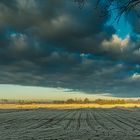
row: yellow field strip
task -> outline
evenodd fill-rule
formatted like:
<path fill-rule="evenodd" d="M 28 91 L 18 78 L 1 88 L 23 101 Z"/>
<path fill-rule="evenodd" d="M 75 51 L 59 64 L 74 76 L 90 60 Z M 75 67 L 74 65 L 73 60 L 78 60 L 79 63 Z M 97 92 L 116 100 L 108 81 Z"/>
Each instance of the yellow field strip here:
<path fill-rule="evenodd" d="M 25 109 L 40 108 L 46 108 L 61 109 L 69 109 L 84 108 L 113 108 L 118 107 L 127 108 L 140 107 L 140 104 L 112 104 L 114 105 L 110 104 L 111 105 L 107 104 L 106 105 L 94 104 L 21 104 L 23 105 L 19 104 L 0 104 L 0 109 Z"/>

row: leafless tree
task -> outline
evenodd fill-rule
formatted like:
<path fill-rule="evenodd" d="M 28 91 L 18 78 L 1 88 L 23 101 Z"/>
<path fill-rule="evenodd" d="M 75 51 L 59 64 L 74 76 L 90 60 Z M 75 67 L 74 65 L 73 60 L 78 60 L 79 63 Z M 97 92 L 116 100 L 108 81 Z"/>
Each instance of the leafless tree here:
<path fill-rule="evenodd" d="M 119 21 L 121 16 L 124 14 L 127 14 L 133 10 L 134 11 L 138 14 L 137 9 L 136 11 L 136 7 L 138 7 L 140 3 L 140 0 L 103 0 L 105 1 L 101 0 L 97 0 L 97 6 L 101 4 L 100 3 L 104 2 L 105 3 L 103 7 L 104 8 L 108 8 L 108 10 L 109 12 L 114 10 L 118 10 L 118 14 L 115 19 L 115 20 Z M 74 1 L 78 3 L 80 8 L 82 8 L 88 0 L 76 0 Z"/>
<path fill-rule="evenodd" d="M 85 4 L 87 1 L 88 0 L 74 0 L 77 4 L 78 2 L 79 8 L 82 8 Z"/>

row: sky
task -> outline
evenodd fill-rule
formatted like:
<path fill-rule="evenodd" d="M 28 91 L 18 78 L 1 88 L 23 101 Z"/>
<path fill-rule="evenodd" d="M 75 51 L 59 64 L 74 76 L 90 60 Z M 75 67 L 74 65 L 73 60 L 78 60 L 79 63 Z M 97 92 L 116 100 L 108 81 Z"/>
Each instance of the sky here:
<path fill-rule="evenodd" d="M 3 93 L 1 97 L 1 99 L 18 100 L 46 100 L 50 101 L 55 100 L 66 100 L 71 98 L 75 99 L 79 99 L 84 100 L 86 98 L 91 99 L 89 100 L 94 100 L 99 98 L 104 99 L 116 99 L 115 97 L 111 97 L 109 93 L 103 93 L 99 95 L 97 94 L 86 94 L 83 92 L 73 91 L 69 91 L 71 90 L 64 88 L 52 88 L 40 87 L 30 86 L 10 85 L 0 85 L 0 87 Z M 11 93 L 13 94 L 8 94 Z"/>
<path fill-rule="evenodd" d="M 91 98 L 98 97 L 139 97 L 140 95 L 140 35 L 139 37 L 140 31 L 140 18 L 133 10 L 127 15 L 122 15 L 118 23 L 114 19 L 118 12 L 119 11 L 114 11 L 108 12 L 108 6 L 104 11 L 105 16 L 102 16 L 104 3 L 95 8 L 97 1 L 89 0 L 82 9 L 72 0 L 13 0 L 9 1 L 1 0 L 0 3 L 0 98 L 21 99 L 65 99 L 71 97 L 76 97 L 80 98 L 87 97 Z M 139 5 L 135 10 L 140 11 Z"/>

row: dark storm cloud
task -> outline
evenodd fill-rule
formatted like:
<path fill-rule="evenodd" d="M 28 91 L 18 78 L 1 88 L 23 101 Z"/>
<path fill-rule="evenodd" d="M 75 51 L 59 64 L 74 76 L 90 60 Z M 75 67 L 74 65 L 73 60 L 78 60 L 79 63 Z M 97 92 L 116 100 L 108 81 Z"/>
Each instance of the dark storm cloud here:
<path fill-rule="evenodd" d="M 73 0 L 22 0 L 12 0 L 9 2 L 2 0 L 0 2 L 0 84 L 13 84 L 30 85 L 50 87 L 62 87 L 75 90 L 79 90 L 90 93 L 110 93 L 115 96 L 138 96 L 140 76 L 139 77 L 140 69 L 140 52 L 138 47 L 140 43 L 138 38 L 135 39 L 130 36 L 123 40 L 116 35 L 115 35 L 115 29 L 111 26 L 105 24 L 108 20 L 110 16 L 102 16 L 102 10 L 100 6 L 95 10 L 96 1 L 88 1 L 87 5 L 83 9 L 79 9 L 78 6 Z M 135 95 L 132 95 L 132 90 Z"/>

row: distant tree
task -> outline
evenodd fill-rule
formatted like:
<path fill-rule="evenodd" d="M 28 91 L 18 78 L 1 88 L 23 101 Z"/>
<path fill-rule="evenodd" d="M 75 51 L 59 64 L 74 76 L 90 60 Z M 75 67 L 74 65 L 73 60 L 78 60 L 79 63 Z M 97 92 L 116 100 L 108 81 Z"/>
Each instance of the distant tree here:
<path fill-rule="evenodd" d="M 1 99 L 1 102 L 5 104 L 8 103 L 8 99 Z"/>
<path fill-rule="evenodd" d="M 66 103 L 74 103 L 75 102 L 74 99 L 70 98 L 71 99 L 67 99 Z"/>
<path fill-rule="evenodd" d="M 84 101 L 84 103 L 89 103 L 90 102 L 88 98 L 85 98 Z"/>
<path fill-rule="evenodd" d="M 19 100 L 18 103 L 20 104 L 24 104 L 27 103 L 23 100 Z"/>

